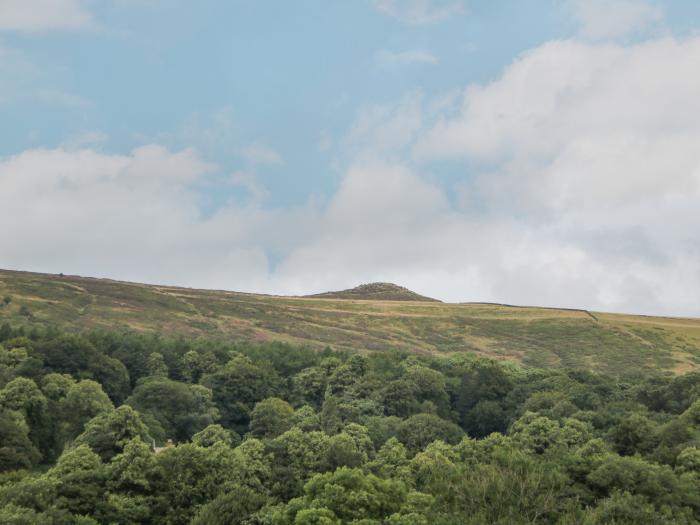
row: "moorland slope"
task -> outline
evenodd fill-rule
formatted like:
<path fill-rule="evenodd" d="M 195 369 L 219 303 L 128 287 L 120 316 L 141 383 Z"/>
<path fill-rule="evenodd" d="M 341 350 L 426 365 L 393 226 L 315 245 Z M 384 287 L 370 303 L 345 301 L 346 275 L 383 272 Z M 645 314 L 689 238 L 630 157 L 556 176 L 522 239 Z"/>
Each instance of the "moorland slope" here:
<path fill-rule="evenodd" d="M 218 336 L 253 342 L 278 340 L 321 348 L 330 346 L 334 349 L 380 351 L 392 349 L 446 355 L 457 352 L 471 352 L 486 356 L 517 361 L 527 366 L 582 368 L 619 375 L 631 375 L 653 371 L 680 374 L 700 368 L 700 320 L 611 314 L 573 310 L 486 304 L 450 304 L 427 299 L 395 285 L 382 284 L 308 297 L 286 297 L 130 283 L 92 278 L 0 270 L 0 322 L 44 326 L 54 325 L 66 329 L 125 329 L 187 335 Z"/>

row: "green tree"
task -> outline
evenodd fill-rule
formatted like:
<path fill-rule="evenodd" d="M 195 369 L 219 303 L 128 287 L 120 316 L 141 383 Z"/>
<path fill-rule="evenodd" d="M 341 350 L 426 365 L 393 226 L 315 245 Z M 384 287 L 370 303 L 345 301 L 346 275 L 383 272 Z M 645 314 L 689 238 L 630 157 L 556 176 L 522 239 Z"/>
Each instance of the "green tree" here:
<path fill-rule="evenodd" d="M 374 453 L 373 445 L 368 433 L 367 428 L 357 424 L 351 423 L 345 427 L 342 432 L 331 437 L 328 443 L 328 462 L 332 469 L 344 466 L 351 467 L 359 467 L 365 464 Z"/>
<path fill-rule="evenodd" d="M 37 464 L 40 458 L 40 454 L 38 450 L 32 442 L 29 436 L 29 429 L 23 417 L 19 412 L 6 410 L 0 410 L 0 472 L 8 471 L 18 469 L 27 469 Z"/>
<path fill-rule="evenodd" d="M 398 439 L 410 450 L 414 452 L 422 449 L 430 443 L 437 440 L 441 440 L 453 444 L 458 443 L 462 438 L 464 434 L 460 427 L 449 421 L 445 420 L 434 414 L 417 414 L 403 421 L 399 427 L 398 432 Z"/>
<path fill-rule="evenodd" d="M 104 412 L 96 416 L 87 423 L 83 432 L 75 439 L 74 446 L 86 445 L 101 457 L 102 461 L 108 461 L 123 451 L 125 446 L 133 440 L 138 439 L 150 444 L 151 440 L 147 427 L 142 421 L 138 413 L 131 406 L 123 405 L 116 409 Z"/>
<path fill-rule="evenodd" d="M 59 482 L 57 486 L 57 493 L 55 503 L 56 507 L 78 515 L 99 515 L 104 509 L 104 497 L 106 477 L 106 470 L 99 457 L 87 445 L 81 445 L 63 452 L 56 465 L 48 471 L 47 476 Z"/>
<path fill-rule="evenodd" d="M 248 519 L 267 503 L 267 497 L 245 486 L 233 486 L 202 507 L 192 521 L 191 525 L 242 525 L 252 523 Z"/>
<path fill-rule="evenodd" d="M 322 405 L 324 398 L 328 380 L 327 372 L 321 366 L 306 368 L 297 373 L 292 379 L 292 389 L 295 400 L 299 403 L 306 403 L 318 409 Z"/>
<path fill-rule="evenodd" d="M 220 443 L 230 447 L 238 446 L 241 440 L 240 436 L 234 432 L 224 428 L 218 424 L 212 424 L 195 434 L 192 438 L 192 443 L 202 447 L 211 447 L 218 443 Z"/>
<path fill-rule="evenodd" d="M 200 385 L 190 385 L 161 377 L 149 377 L 142 379 L 126 402 L 142 414 L 146 414 L 155 420 L 162 429 L 166 438 L 182 441 L 189 440 L 191 436 L 213 423 L 218 419 L 219 414 L 211 398 L 211 392 L 206 388 Z M 150 420 L 146 419 L 147 425 Z"/>
<path fill-rule="evenodd" d="M 104 392 L 100 384 L 91 380 L 82 380 L 72 385 L 59 405 L 62 421 L 62 434 L 65 442 L 73 439 L 83 432 L 86 423 L 99 414 L 113 410 L 113 405 L 109 398 Z"/>
<path fill-rule="evenodd" d="M 251 434 L 256 437 L 263 438 L 273 438 L 283 433 L 291 427 L 293 422 L 294 410 L 286 401 L 273 397 L 261 401 L 256 404 L 251 414 L 250 425 Z"/>
<path fill-rule="evenodd" d="M 305 523 L 361 523 L 361 520 L 376 520 L 380 523 L 399 511 L 406 502 L 408 491 L 403 483 L 393 480 L 383 480 L 371 474 L 364 474 L 361 470 L 344 467 L 331 473 L 317 474 L 305 486 L 304 497 L 291 502 L 279 515 L 280 524 Z M 363 523 L 375 523 L 369 521 Z"/>
<path fill-rule="evenodd" d="M 167 378 L 169 374 L 169 370 L 167 365 L 162 354 L 158 352 L 152 352 L 148 358 L 148 371 L 150 376 Z"/>
<path fill-rule="evenodd" d="M 659 430 L 658 425 L 641 413 L 633 413 L 626 416 L 616 425 L 609 432 L 609 437 L 616 451 L 623 456 L 648 453 L 656 447 L 659 439 Z"/>
<path fill-rule="evenodd" d="M 106 485 L 109 492 L 106 503 L 105 520 L 110 523 L 128 524 L 135 523 L 150 523 L 154 521 L 151 511 L 152 501 L 151 479 L 155 474 L 155 457 L 149 445 L 137 437 L 126 443 L 123 448 L 123 452 L 114 456 L 107 468 L 107 480 Z"/>
<path fill-rule="evenodd" d="M 190 350 L 183 355 L 181 359 L 180 366 L 181 373 L 186 382 L 197 383 L 202 375 L 202 360 L 199 353 L 193 350 Z"/>
<path fill-rule="evenodd" d="M 150 481 L 153 498 L 152 514 L 159 517 L 158 522 L 173 525 L 190 523 L 197 509 L 215 499 L 236 481 L 238 465 L 234 451 L 222 444 L 206 448 L 191 444 L 184 444 L 165 449 L 155 456 L 155 474 Z"/>
<path fill-rule="evenodd" d="M 327 470 L 328 466 L 329 437 L 322 432 L 315 431 L 305 432 L 295 426 L 269 443 L 269 450 L 273 453 L 275 460 L 272 466 L 273 490 L 277 496 L 285 500 L 300 495 L 304 484 L 314 474 Z"/>
<path fill-rule="evenodd" d="M 236 431 L 242 434 L 246 432 L 249 424 L 250 414 L 255 404 L 263 399 L 274 396 L 279 389 L 280 381 L 276 373 L 268 368 L 253 364 L 247 357 L 237 356 L 219 370 L 202 378 L 202 383 L 211 389 L 213 393 L 213 399 L 221 414 L 220 422 L 225 427 Z"/>
<path fill-rule="evenodd" d="M 0 392 L 0 409 L 12 410 L 22 413 L 29 430 L 29 437 L 36 448 L 45 454 L 51 447 L 52 442 L 51 435 L 51 424 L 47 410 L 47 400 L 34 381 L 23 377 L 17 377 L 8 383 Z"/>
<path fill-rule="evenodd" d="M 382 446 L 377 453 L 375 459 L 367 465 L 368 469 L 376 475 L 384 479 L 394 478 L 407 482 L 412 480 L 409 465 L 408 452 L 405 446 L 395 438 L 389 438 Z"/>

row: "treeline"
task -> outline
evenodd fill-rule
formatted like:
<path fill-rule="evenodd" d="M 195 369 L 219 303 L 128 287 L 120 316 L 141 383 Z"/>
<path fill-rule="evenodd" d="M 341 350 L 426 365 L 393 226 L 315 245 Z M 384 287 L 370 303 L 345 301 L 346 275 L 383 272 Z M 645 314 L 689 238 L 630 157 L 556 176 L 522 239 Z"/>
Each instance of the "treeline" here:
<path fill-rule="evenodd" d="M 612 378 L 583 371 L 528 369 L 467 354 L 440 357 L 394 352 L 358 354 L 311 350 L 279 343 L 248 344 L 117 332 L 90 332 L 79 335 L 44 329 L 28 330 L 0 325 L 0 524 L 163 524 L 334 525 L 425 525 L 550 523 L 555 524 L 698 523 L 700 519 L 700 373 L 678 377 Z"/>

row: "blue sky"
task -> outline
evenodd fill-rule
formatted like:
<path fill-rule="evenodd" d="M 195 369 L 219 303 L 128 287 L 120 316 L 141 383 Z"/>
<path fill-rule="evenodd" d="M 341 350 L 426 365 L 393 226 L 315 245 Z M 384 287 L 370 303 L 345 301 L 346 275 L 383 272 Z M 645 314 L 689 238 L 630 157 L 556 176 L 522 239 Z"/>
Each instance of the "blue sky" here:
<path fill-rule="evenodd" d="M 0 218 L 5 225 L 0 267 L 104 276 L 142 281 L 276 293 L 305 293 L 387 279 L 447 300 L 486 300 L 659 313 L 700 314 L 687 283 L 700 287 L 696 232 L 684 225 L 696 220 L 698 168 L 692 113 L 700 3 L 683 1 L 604 0 L 372 0 L 328 1 L 0 0 L 0 207 Z"/>
<path fill-rule="evenodd" d="M 100 147 L 103 151 L 126 152 L 148 140 L 157 139 L 175 149 L 195 145 L 225 172 L 245 168 L 245 162 L 235 151 L 249 144 L 262 144 L 277 151 L 285 163 L 261 172 L 270 192 L 269 204 L 282 205 L 303 201 L 310 193 L 329 193 L 338 185 L 338 177 L 329 166 L 335 151 L 330 144 L 345 134 L 359 109 L 389 103 L 409 93 L 420 93 L 427 97 L 493 78 L 519 53 L 551 38 L 569 35 L 573 26 L 553 1 L 528 4 L 519 1 L 473 3 L 434 23 L 406 23 L 375 8 L 371 2 L 358 0 L 349 2 L 153 1 L 83 3 L 95 26 L 81 31 L 9 32 L 3 35 L 3 45 L 19 52 L 39 70 L 32 87 L 55 95 L 47 102 L 18 93 L 11 106 L 2 108 L 14 125 L 1 127 L 2 154 L 11 154 L 26 148 L 59 146 L 68 138 L 98 131 L 107 135 Z M 221 119 L 225 119 L 227 136 L 211 143 L 207 131 L 221 132 Z M 328 148 L 318 147 L 325 136 Z"/>

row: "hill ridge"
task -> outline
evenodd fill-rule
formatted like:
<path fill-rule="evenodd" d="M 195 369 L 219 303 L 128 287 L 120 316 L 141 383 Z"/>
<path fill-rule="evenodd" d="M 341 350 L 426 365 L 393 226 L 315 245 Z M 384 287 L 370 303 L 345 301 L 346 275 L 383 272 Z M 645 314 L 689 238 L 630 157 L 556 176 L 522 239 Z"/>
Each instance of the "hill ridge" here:
<path fill-rule="evenodd" d="M 359 285 L 353 288 L 339 291 L 331 291 L 308 295 L 304 297 L 319 298 L 342 299 L 379 300 L 402 301 L 415 301 L 438 302 L 441 301 L 421 295 L 405 287 L 389 282 L 372 282 Z"/>
<path fill-rule="evenodd" d="M 448 303 L 424 300 L 389 300 L 380 296 L 362 298 L 357 292 L 388 292 L 415 293 L 391 283 L 368 283 L 351 293 L 339 298 L 323 294 L 307 297 L 278 296 L 125 282 L 106 279 L 0 270 L 0 325 L 5 322 L 30 328 L 55 326 L 64 330 L 121 329 L 177 335 L 214 337 L 233 342 L 281 341 L 321 349 L 329 346 L 337 350 L 385 351 L 389 350 L 448 355 L 462 353 L 516 361 L 528 366 L 586 369 L 618 375 L 659 372 L 677 374 L 700 370 L 700 319 L 641 316 L 595 312 L 596 321 L 584 310 L 474 303 Z"/>

